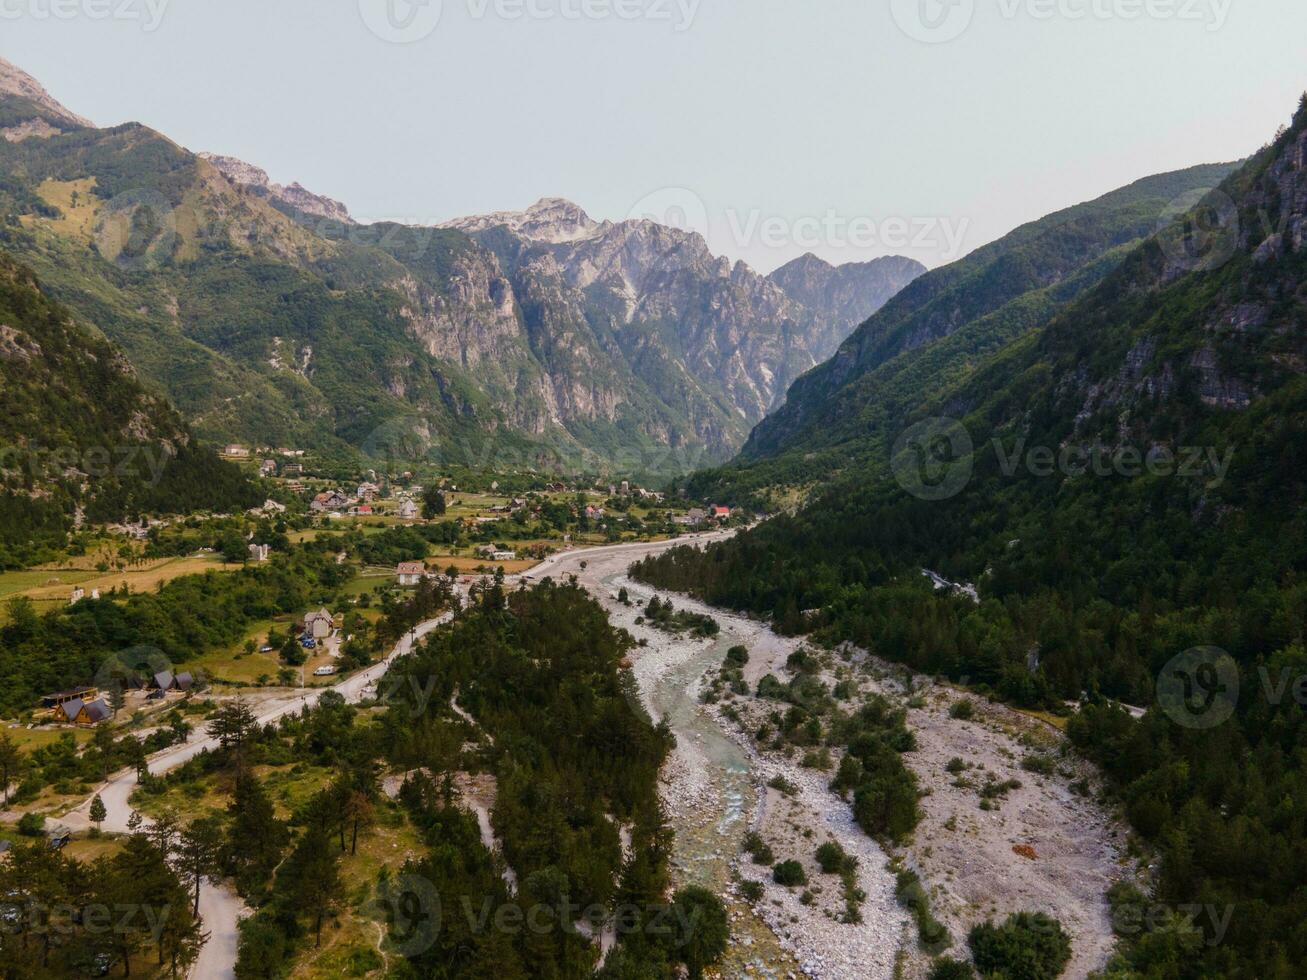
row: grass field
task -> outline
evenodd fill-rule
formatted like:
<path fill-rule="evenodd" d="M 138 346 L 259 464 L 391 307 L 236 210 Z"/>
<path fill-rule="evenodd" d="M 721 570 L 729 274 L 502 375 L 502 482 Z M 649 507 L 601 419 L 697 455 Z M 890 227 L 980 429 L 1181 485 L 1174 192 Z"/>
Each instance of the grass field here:
<path fill-rule="evenodd" d="M 25 595 L 37 602 L 68 601 L 73 586 L 80 586 L 89 594 L 93 588 L 105 592 L 126 585 L 132 593 L 153 591 L 161 584 L 182 576 L 210 571 L 231 571 L 239 569 L 241 565 L 224 563 L 217 554 L 151 560 L 143 565 L 119 571 L 101 572 L 79 568 L 44 568 L 0 573 L 0 598 L 16 595 Z"/>

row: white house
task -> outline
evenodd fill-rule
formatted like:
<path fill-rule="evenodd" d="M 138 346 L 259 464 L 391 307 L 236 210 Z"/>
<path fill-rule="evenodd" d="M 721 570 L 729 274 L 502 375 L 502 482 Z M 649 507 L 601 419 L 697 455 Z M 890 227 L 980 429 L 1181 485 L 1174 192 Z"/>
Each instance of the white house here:
<path fill-rule="evenodd" d="M 402 562 L 397 565 L 396 572 L 398 584 L 402 586 L 413 586 L 418 584 L 426 574 L 426 569 L 423 562 Z"/>
<path fill-rule="evenodd" d="M 317 611 L 309 613 L 305 618 L 304 625 L 304 635 L 315 640 L 320 640 L 329 637 L 334 629 L 333 616 L 327 609 L 323 608 Z"/>
<path fill-rule="evenodd" d="M 419 508 L 413 500 L 406 498 L 400 501 L 398 508 L 398 516 L 404 520 L 412 520 L 417 518 L 419 513 Z"/>

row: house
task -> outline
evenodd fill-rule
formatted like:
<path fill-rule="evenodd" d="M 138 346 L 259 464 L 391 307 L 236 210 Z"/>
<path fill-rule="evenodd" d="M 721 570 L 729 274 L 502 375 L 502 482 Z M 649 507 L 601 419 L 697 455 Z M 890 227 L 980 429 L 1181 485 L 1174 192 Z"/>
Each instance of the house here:
<path fill-rule="evenodd" d="M 63 721 L 67 723 L 83 725 L 95 725 L 112 717 L 113 712 L 107 703 L 102 699 L 88 701 L 78 698 L 73 699 L 62 702 L 56 710 L 56 720 Z"/>
<path fill-rule="evenodd" d="M 515 551 L 498 549 L 492 546 L 486 546 L 479 549 L 477 553 L 480 557 L 494 561 L 511 561 L 516 560 L 517 556 Z"/>
<path fill-rule="evenodd" d="M 374 514 L 374 509 L 368 504 L 361 504 L 353 509 L 352 513 L 358 516 L 370 516 Z"/>
<path fill-rule="evenodd" d="M 398 516 L 404 520 L 412 520 L 417 518 L 419 513 L 419 508 L 413 500 L 405 498 L 400 501 L 398 509 Z"/>
<path fill-rule="evenodd" d="M 74 605 L 80 601 L 85 597 L 85 590 L 80 587 L 76 587 L 72 590 L 69 605 Z"/>
<path fill-rule="evenodd" d="M 49 709 L 56 709 L 64 703 L 75 699 L 84 701 L 99 698 L 99 689 L 91 686 L 79 686 L 44 696 L 41 700 L 42 707 Z"/>
<path fill-rule="evenodd" d="M 246 458 L 250 456 L 250 450 L 245 446 L 238 444 L 228 444 L 224 449 L 223 454 L 230 457 Z"/>
<path fill-rule="evenodd" d="M 692 508 L 685 514 L 686 523 L 693 525 L 702 523 L 706 521 L 708 517 L 708 513 L 700 508 Z"/>
<path fill-rule="evenodd" d="M 318 512 L 336 510 L 345 507 L 349 501 L 339 490 L 317 493 L 310 505 L 311 509 Z"/>
<path fill-rule="evenodd" d="M 175 676 L 169 671 L 162 671 L 153 675 L 150 686 L 156 690 L 166 692 L 173 689 L 175 684 Z"/>
<path fill-rule="evenodd" d="M 184 692 L 189 692 L 195 685 L 196 681 L 194 676 L 189 672 L 183 672 L 176 675 L 174 685 L 176 690 Z"/>
<path fill-rule="evenodd" d="M 715 519 L 728 519 L 732 512 L 730 507 L 726 506 L 721 506 L 715 505 L 710 510 L 711 516 Z"/>
<path fill-rule="evenodd" d="M 266 544 L 256 544 L 252 543 L 247 546 L 251 561 L 263 562 L 268 560 L 270 553 L 270 546 Z"/>
<path fill-rule="evenodd" d="M 299 463 L 288 463 L 283 466 L 282 473 L 283 477 L 298 476 L 303 475 L 304 469 L 303 465 Z"/>
<path fill-rule="evenodd" d="M 375 484 L 368 482 L 358 485 L 356 496 L 360 501 L 373 501 L 379 496 L 380 488 Z"/>
<path fill-rule="evenodd" d="M 307 639 L 320 640 L 330 636 L 334 627 L 334 618 L 328 610 L 324 608 L 317 611 L 309 613 L 304 620 L 303 636 Z"/>
<path fill-rule="evenodd" d="M 277 469 L 277 465 L 275 460 L 269 459 L 261 460 L 259 472 L 261 476 L 268 477 L 275 476 Z"/>
<path fill-rule="evenodd" d="M 402 562 L 397 565 L 396 570 L 398 584 L 402 586 L 410 586 L 417 585 L 426 574 L 426 568 L 423 562 Z"/>

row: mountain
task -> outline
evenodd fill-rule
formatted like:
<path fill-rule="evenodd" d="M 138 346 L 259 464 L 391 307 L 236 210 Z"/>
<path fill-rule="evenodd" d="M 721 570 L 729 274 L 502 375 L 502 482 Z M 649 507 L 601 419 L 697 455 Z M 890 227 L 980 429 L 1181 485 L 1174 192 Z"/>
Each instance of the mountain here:
<path fill-rule="evenodd" d="M 769 279 L 711 254 L 702 237 L 649 222 L 596 223 L 574 204 L 548 199 L 526 211 L 462 219 L 439 228 L 353 222 L 344 205 L 295 185 L 275 185 L 263 170 L 230 157 L 193 153 L 139 123 L 98 130 L 53 102 L 35 81 L 8 65 L 0 110 L 14 137 L 0 142 L 0 244 L 34 269 L 51 294 L 118 343 L 147 382 L 171 399 L 205 439 L 306 447 L 339 459 L 428 459 L 494 469 L 561 468 L 578 473 L 617 468 L 637 476 L 677 473 L 732 455 L 793 379 L 819 362 L 848 330 L 794 299 Z M 867 282 L 873 304 L 916 270 L 893 264 Z"/>
<path fill-rule="evenodd" d="M 882 307 L 911 282 L 927 271 L 920 263 L 906 257 L 888 256 L 865 262 L 833 266 L 809 252 L 774 271 L 767 277 L 779 286 L 793 299 L 808 308 L 819 320 L 833 328 L 815 349 L 820 361 L 826 360 L 852 330 Z"/>
<path fill-rule="evenodd" d="M 312 193 L 296 182 L 288 186 L 272 183 L 264 170 L 232 157 L 202 152 L 197 156 L 211 164 L 236 184 L 255 190 L 287 208 L 312 217 L 321 218 L 348 224 L 353 224 L 347 206 L 330 198 Z"/>
<path fill-rule="evenodd" d="M 214 453 L 198 446 L 180 416 L 163 400 L 145 390 L 121 352 L 99 336 L 75 322 L 67 310 L 49 300 L 29 271 L 0 251 L 0 390 L 6 410 L 0 417 L 0 442 L 6 447 L 0 469 L 0 567 L 22 563 L 39 553 L 42 547 L 61 542 L 67 529 L 85 519 L 96 523 L 134 518 L 142 512 L 184 513 L 200 509 L 222 510 L 251 505 L 256 494 L 235 466 L 220 461 Z"/>
<path fill-rule="evenodd" d="M 1181 203 L 1216 187 L 1237 165 L 1219 163 L 1146 178 L 1092 201 L 1072 207 L 1021 227 L 958 261 L 918 277 L 849 335 L 832 358 L 797 380 L 781 406 L 754 429 L 736 461 L 725 468 L 697 475 L 694 489 L 702 495 L 743 496 L 773 487 L 817 485 L 888 454 L 887 434 L 901 430 L 900 420 L 939 391 L 965 377 L 1016 340 L 1040 328 L 1111 273 L 1140 241 L 1152 234 Z M 786 275 L 804 276 L 803 267 Z"/>
<path fill-rule="evenodd" d="M 968 371 L 939 370 L 925 345 L 906 350 L 911 310 L 884 310 L 888 329 L 859 331 L 837 373 L 876 362 L 878 348 L 924 364 L 917 398 L 880 437 L 881 450 L 853 459 L 803 507 L 707 551 L 683 548 L 644 563 L 635 573 L 659 587 L 692 591 L 710 601 L 769 615 L 787 632 L 815 632 L 818 643 L 852 642 L 929 674 L 945 675 L 1023 707 L 1063 716 L 1071 742 L 1103 767 L 1156 872 L 1155 896 L 1114 887 L 1110 903 L 1205 901 L 1232 913 L 1221 939 L 1199 929 L 1183 942 L 1161 921 L 1124 937 L 1108 976 L 1288 978 L 1307 955 L 1307 903 L 1300 885 L 1306 864 L 1307 714 L 1278 685 L 1307 673 L 1307 190 L 1307 100 L 1305 96 L 1292 124 L 1233 174 L 1136 245 L 1040 325 L 1019 332 Z M 1117 701 L 1148 709 L 1134 718 Z"/>

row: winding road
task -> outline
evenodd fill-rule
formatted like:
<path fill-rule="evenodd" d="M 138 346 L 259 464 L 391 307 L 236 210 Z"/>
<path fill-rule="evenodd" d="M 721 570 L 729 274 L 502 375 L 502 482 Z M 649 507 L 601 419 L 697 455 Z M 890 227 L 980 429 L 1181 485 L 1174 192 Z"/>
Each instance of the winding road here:
<path fill-rule="evenodd" d="M 236 892 L 225 884 L 201 888 L 200 913 L 209 937 L 189 974 L 190 980 L 229 980 L 233 978 L 238 944 L 238 923 L 247 910 Z M 621 571 L 630 563 L 691 540 L 701 543 L 729 536 L 732 532 L 719 532 L 659 542 L 641 542 L 558 552 L 527 572 L 508 577 L 508 584 L 537 582 L 549 576 L 579 575 L 583 585 L 595 593 L 605 588 L 599 576 L 582 574 L 591 562 L 618 559 Z M 401 639 L 385 659 L 335 685 L 250 704 L 258 723 L 267 724 L 316 703 L 326 691 L 336 691 L 352 704 L 362 699 L 364 692 L 382 678 L 394 660 L 410 653 L 417 641 L 453 618 L 451 612 L 423 623 Z M 127 833 L 132 809 L 129 801 L 138 781 L 134 769 L 117 772 L 96 790 L 108 813 L 100 828 L 109 833 Z M 216 749 L 219 743 L 198 727 L 186 741 L 149 757 L 148 770 L 155 775 L 170 771 L 206 750 Z M 86 830 L 92 826 L 89 816 L 91 798 L 58 819 L 71 830 Z"/>
<path fill-rule="evenodd" d="M 237 893 L 224 884 L 201 889 L 200 914 L 209 937 L 190 972 L 190 980 L 226 980 L 233 977 L 237 951 L 239 918 L 247 911 Z M 361 700 L 365 691 L 381 678 L 394 660 L 409 653 L 415 642 L 452 618 L 451 612 L 421 624 L 404 636 L 385 659 L 335 685 L 252 704 L 251 708 L 259 724 L 267 724 L 316 703 L 328 691 L 339 693 L 351 704 Z M 138 780 L 135 770 L 124 770 L 114 775 L 96 790 L 105 806 L 108 815 L 100 827 L 107 832 L 126 833 L 132 810 L 129 800 Z M 218 742 L 198 726 L 185 742 L 150 756 L 148 770 L 157 775 L 174 769 L 204 751 L 218 748 Z M 58 819 L 73 831 L 91 828 L 89 813 L 91 802 L 89 798 L 83 804 Z"/>

